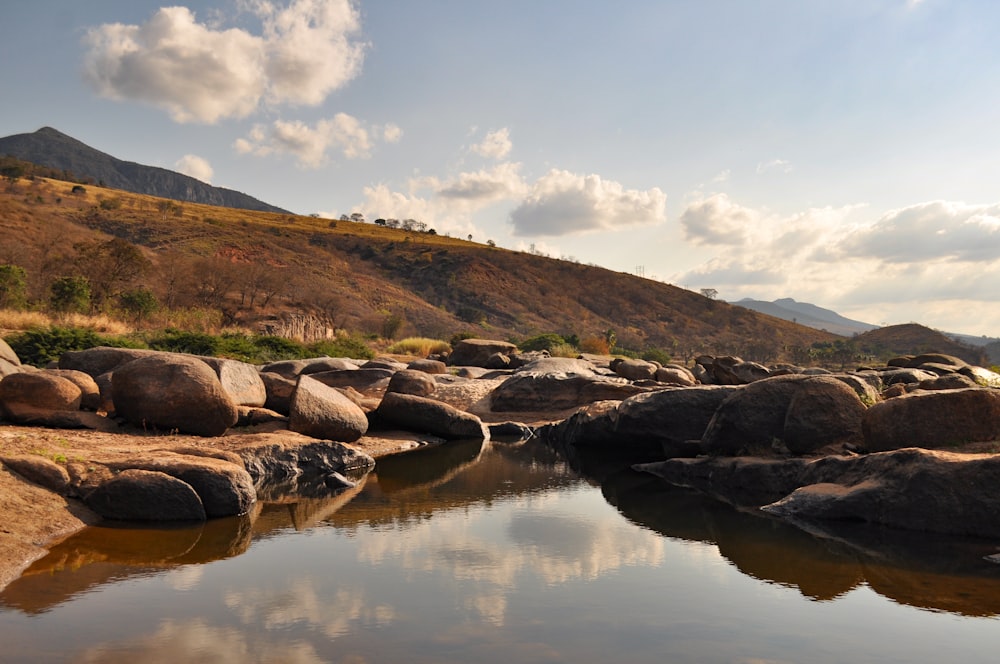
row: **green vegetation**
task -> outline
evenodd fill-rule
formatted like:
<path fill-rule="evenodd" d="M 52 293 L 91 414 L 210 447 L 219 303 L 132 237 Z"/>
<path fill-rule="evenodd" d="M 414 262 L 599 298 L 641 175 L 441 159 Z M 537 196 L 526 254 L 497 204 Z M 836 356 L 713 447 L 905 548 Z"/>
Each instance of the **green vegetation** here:
<path fill-rule="evenodd" d="M 89 329 L 82 328 L 53 326 L 48 328 L 35 328 L 16 334 L 5 339 L 23 363 L 42 368 L 51 361 L 56 360 L 66 351 L 81 350 L 98 346 L 106 346 L 132 348 L 140 348 L 145 346 L 141 342 L 123 337 L 101 335 Z"/>
<path fill-rule="evenodd" d="M 27 291 L 27 276 L 25 270 L 20 266 L 9 264 L 1 264 L 0 269 L 0 308 L 19 310 L 25 308 L 27 301 L 26 295 Z"/>

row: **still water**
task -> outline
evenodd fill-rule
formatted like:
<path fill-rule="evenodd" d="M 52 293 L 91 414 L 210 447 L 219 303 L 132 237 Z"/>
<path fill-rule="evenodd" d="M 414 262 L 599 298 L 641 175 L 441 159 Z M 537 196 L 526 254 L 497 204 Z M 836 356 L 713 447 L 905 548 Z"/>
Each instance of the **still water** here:
<path fill-rule="evenodd" d="M 777 522 L 742 513 L 628 470 L 583 476 L 544 446 L 531 442 L 519 445 L 458 443 L 386 459 L 354 489 L 334 496 L 274 499 L 246 517 L 169 530 L 91 528 L 58 546 L 0 594 L 0 662 L 341 662 L 351 664 L 394 662 L 716 662 L 754 664 L 794 662 L 996 662 L 1000 653 L 1000 570 L 980 557 L 997 550 L 988 543 L 945 540 L 875 531 L 826 533 L 821 538 Z"/>

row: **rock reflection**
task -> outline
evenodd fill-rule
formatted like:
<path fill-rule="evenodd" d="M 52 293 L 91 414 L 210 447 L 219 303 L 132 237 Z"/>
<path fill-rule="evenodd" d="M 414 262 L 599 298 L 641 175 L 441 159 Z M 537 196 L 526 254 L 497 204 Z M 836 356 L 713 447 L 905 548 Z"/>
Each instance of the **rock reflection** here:
<path fill-rule="evenodd" d="M 1000 569 L 982 559 L 984 555 L 996 552 L 996 546 L 987 541 L 899 531 L 852 523 L 831 522 L 807 531 L 781 521 L 736 510 L 709 497 L 626 471 L 606 475 L 601 488 L 606 499 L 632 521 L 669 537 L 715 544 L 721 554 L 743 573 L 762 580 L 796 588 L 805 596 L 817 600 L 832 600 L 863 584 L 899 604 L 972 616 L 1000 616 Z"/>

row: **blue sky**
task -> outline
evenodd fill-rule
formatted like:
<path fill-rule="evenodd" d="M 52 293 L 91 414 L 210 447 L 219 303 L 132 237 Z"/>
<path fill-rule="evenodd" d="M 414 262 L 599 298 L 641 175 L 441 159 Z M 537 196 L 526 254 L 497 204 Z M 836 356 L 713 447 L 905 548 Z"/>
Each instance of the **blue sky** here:
<path fill-rule="evenodd" d="M 876 324 L 917 322 L 948 331 L 1000 336 L 1000 136 L 996 109 L 1000 108 L 1000 3 L 970 0 L 731 0 L 606 2 L 558 0 L 488 2 L 469 0 L 202 0 L 176 5 L 140 0 L 42 0 L 0 3 L 0 136 L 52 126 L 116 157 L 182 171 L 296 212 L 415 218 L 444 233 L 596 264 L 689 288 L 716 288 L 723 299 L 794 297 Z"/>

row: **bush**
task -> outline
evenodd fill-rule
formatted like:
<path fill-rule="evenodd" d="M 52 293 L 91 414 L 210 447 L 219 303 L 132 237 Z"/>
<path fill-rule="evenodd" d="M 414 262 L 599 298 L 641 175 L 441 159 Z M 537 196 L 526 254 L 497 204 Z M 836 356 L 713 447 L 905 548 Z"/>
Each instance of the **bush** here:
<path fill-rule="evenodd" d="M 548 349 L 550 356 L 554 357 L 573 358 L 577 358 L 581 352 L 576 347 L 569 344 L 563 344 L 557 344 Z"/>
<path fill-rule="evenodd" d="M 670 363 L 672 360 L 671 355 L 665 351 L 657 348 L 649 348 L 640 355 L 641 359 L 648 361 L 653 361 L 663 365 Z"/>
<path fill-rule="evenodd" d="M 51 286 L 50 304 L 55 311 L 63 313 L 77 312 L 77 313 L 85 311 L 89 308 L 91 299 L 91 291 L 89 282 L 85 277 L 71 276 L 65 276 L 56 279 Z"/>
<path fill-rule="evenodd" d="M 344 336 L 329 340 L 325 340 L 312 343 L 307 346 L 308 353 L 314 357 L 319 356 L 342 357 L 360 359 L 372 359 L 375 355 L 371 349 L 364 340 L 356 336 Z"/>
<path fill-rule="evenodd" d="M 51 361 L 56 360 L 66 351 L 82 350 L 98 346 L 107 346 L 129 348 L 144 348 L 144 343 L 126 337 L 101 335 L 89 329 L 52 326 L 47 328 L 34 328 L 9 337 L 6 341 L 15 352 L 23 363 L 43 367 Z"/>
<path fill-rule="evenodd" d="M 219 344 L 218 338 L 204 333 L 182 331 L 173 328 L 169 328 L 159 335 L 151 338 L 147 341 L 149 347 L 156 350 L 194 354 L 199 355 L 212 356 L 216 354 Z"/>
<path fill-rule="evenodd" d="M 410 355 L 422 357 L 426 357 L 431 354 L 448 352 L 452 349 L 449 344 L 441 340 L 418 337 L 411 337 L 399 341 L 392 345 L 387 350 L 388 353 Z"/>
<path fill-rule="evenodd" d="M 593 336 L 582 339 L 580 345 L 580 349 L 582 352 L 599 355 L 606 355 L 610 354 L 610 346 L 606 338 L 602 337 Z"/>
<path fill-rule="evenodd" d="M 553 347 L 567 344 L 567 340 L 558 334 L 548 333 L 528 338 L 516 344 L 520 350 L 526 352 L 547 350 L 551 353 Z"/>

